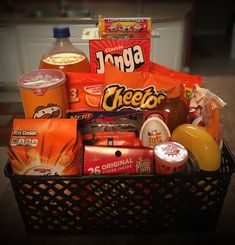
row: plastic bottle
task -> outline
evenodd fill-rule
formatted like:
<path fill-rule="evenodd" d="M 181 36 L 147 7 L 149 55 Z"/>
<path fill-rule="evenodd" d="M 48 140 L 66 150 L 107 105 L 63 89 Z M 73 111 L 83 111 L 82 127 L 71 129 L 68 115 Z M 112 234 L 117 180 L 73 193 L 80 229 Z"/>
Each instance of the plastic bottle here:
<path fill-rule="evenodd" d="M 70 31 L 69 27 L 54 27 L 53 30 L 53 36 L 56 40 L 49 52 L 43 55 L 40 62 L 39 68 L 42 69 L 58 69 L 67 72 L 90 72 L 90 66 L 89 61 L 86 55 L 79 49 L 74 46 L 71 42 L 69 38 L 70 36 Z"/>

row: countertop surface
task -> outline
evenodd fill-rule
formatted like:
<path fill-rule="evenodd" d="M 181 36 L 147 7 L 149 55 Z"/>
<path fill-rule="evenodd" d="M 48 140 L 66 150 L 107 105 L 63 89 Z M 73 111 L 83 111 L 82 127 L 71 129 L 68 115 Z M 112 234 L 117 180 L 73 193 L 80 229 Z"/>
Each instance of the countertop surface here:
<path fill-rule="evenodd" d="M 14 9 L 16 11 L 9 13 L 3 11 L 0 15 L 0 24 L 46 24 L 50 23 L 57 24 L 55 23 L 83 24 L 96 23 L 99 15 L 101 15 L 104 17 L 151 17 L 153 22 L 158 22 L 171 21 L 183 19 L 189 14 L 192 9 L 192 4 L 189 2 L 170 2 L 164 3 L 164 1 L 159 2 L 154 2 L 137 5 L 133 3 L 124 3 L 126 2 L 119 3 L 111 2 L 99 3 L 93 2 L 89 5 L 89 9 L 82 10 L 78 10 L 80 6 L 74 5 L 70 7 L 69 17 L 60 17 L 57 10 L 55 6 L 52 5 L 45 8 L 45 6 L 32 6 L 25 8 Z"/>

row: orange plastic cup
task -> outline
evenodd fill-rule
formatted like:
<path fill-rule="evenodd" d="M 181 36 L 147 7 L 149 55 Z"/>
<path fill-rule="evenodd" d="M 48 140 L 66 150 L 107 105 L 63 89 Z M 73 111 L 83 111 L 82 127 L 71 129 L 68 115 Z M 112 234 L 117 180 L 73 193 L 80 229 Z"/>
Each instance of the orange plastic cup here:
<path fill-rule="evenodd" d="M 41 69 L 34 71 L 30 72 L 23 75 L 19 78 L 18 82 L 25 115 L 26 118 L 61 118 L 66 117 L 67 101 L 65 83 L 66 78 L 64 73 L 62 71 L 54 69 Z"/>

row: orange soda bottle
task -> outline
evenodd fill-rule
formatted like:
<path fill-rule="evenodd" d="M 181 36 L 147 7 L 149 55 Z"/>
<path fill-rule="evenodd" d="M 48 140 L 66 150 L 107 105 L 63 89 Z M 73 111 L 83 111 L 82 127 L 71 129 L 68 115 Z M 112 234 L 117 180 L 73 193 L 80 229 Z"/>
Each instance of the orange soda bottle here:
<path fill-rule="evenodd" d="M 54 27 L 53 30 L 53 36 L 56 40 L 49 52 L 43 55 L 40 62 L 39 68 L 42 69 L 57 69 L 61 70 L 65 72 L 90 72 L 90 64 L 88 59 L 84 52 L 72 44 L 69 38 L 70 36 L 70 31 L 69 27 Z"/>

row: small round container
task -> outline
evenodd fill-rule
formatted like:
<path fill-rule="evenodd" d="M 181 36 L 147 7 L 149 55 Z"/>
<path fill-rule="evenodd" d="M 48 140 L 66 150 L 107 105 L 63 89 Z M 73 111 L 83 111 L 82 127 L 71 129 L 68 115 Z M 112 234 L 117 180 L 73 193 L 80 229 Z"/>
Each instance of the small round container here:
<path fill-rule="evenodd" d="M 65 84 L 65 75 L 62 71 L 54 69 L 42 69 L 27 73 L 23 75 L 19 78 L 18 82 L 25 115 L 26 118 L 61 118 L 66 117 L 67 103 L 66 91 Z"/>
<path fill-rule="evenodd" d="M 154 150 L 155 164 L 156 168 L 156 172 L 162 174 L 172 174 L 177 173 L 182 171 L 186 165 L 188 158 L 188 152 L 186 148 L 182 145 L 176 142 L 172 141 L 169 141 L 165 142 L 159 143 L 155 146 Z"/>
<path fill-rule="evenodd" d="M 168 141 L 171 136 L 171 134 L 167 126 L 164 122 L 163 120 L 156 116 L 152 116 L 146 120 L 142 126 L 140 132 L 140 138 L 143 144 L 143 146 L 148 147 L 154 148 L 157 143 L 165 141 Z"/>

